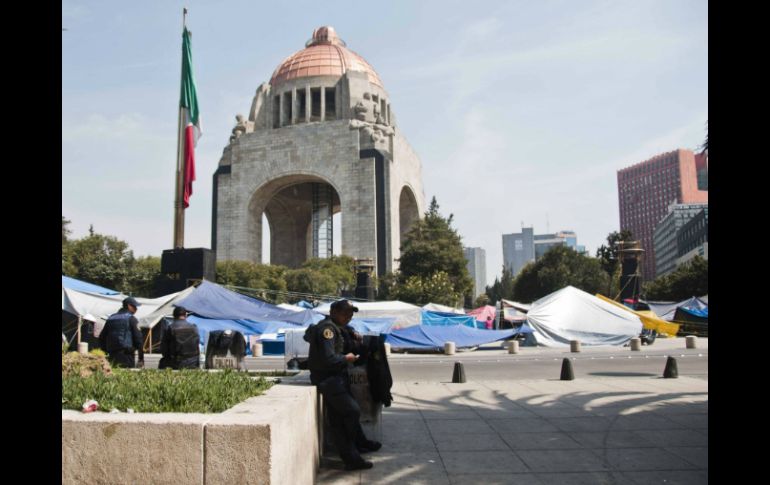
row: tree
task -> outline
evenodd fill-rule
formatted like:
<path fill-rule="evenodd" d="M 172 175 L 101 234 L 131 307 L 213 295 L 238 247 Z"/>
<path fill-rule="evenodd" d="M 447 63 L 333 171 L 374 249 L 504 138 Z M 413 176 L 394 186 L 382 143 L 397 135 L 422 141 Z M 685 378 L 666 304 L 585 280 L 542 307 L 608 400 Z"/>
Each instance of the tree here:
<path fill-rule="evenodd" d="M 329 273 L 307 268 L 300 268 L 286 271 L 285 276 L 286 284 L 289 291 L 318 295 L 337 295 L 337 282 L 333 276 Z"/>
<path fill-rule="evenodd" d="M 502 299 L 513 299 L 513 283 L 514 279 L 511 271 L 503 264 L 502 275 L 501 281 L 496 278 L 494 283 L 491 287 L 487 286 L 486 289 L 486 293 L 492 303 L 490 304 L 495 304 Z"/>
<path fill-rule="evenodd" d="M 68 241 L 68 236 L 72 232 L 66 227 L 72 222 L 68 220 L 63 216 L 62 217 L 62 246 L 64 246 Z"/>
<path fill-rule="evenodd" d="M 276 265 L 267 265 L 238 260 L 218 261 L 216 267 L 216 280 L 218 284 L 265 290 L 274 290 L 258 293 L 259 298 L 272 303 L 282 303 L 287 301 L 286 296 L 272 291 L 287 292 L 287 285 L 284 277 L 287 270 L 286 266 Z"/>
<path fill-rule="evenodd" d="M 596 254 L 602 268 L 608 274 L 608 280 L 606 290 L 606 296 L 610 297 L 619 292 L 619 279 L 620 263 L 618 250 L 620 241 L 630 241 L 633 237 L 631 231 L 626 229 L 619 232 L 616 231 L 611 233 L 607 236 L 607 245 L 603 245 L 598 248 Z"/>
<path fill-rule="evenodd" d="M 410 278 L 417 277 L 411 284 L 411 290 L 399 292 L 400 295 L 417 295 L 412 291 L 421 286 L 426 292 L 445 277 L 441 275 L 433 276 L 440 272 L 444 272 L 452 287 L 447 289 L 452 298 L 459 294 L 459 300 L 471 293 L 473 284 L 466 267 L 467 263 L 464 256 L 461 238 L 451 226 L 453 215 L 445 218 L 438 212 L 439 206 L 434 195 L 425 217 L 416 222 L 405 236 L 401 249 L 400 268 L 397 278 L 397 286 L 406 285 Z M 452 301 L 453 306 L 459 301 Z"/>
<path fill-rule="evenodd" d="M 331 277 L 335 283 L 335 290 L 328 294 L 340 295 L 344 292 L 354 290 L 356 285 L 355 262 L 354 258 L 346 255 L 336 255 L 329 258 L 312 258 L 306 261 L 302 264 L 302 268 L 313 270 L 317 272 L 325 274 Z"/>
<path fill-rule="evenodd" d="M 645 298 L 652 301 L 681 301 L 694 296 L 702 296 L 708 294 L 708 261 L 697 255 L 694 259 L 676 269 L 674 272 L 657 278 L 651 282 L 644 284 L 644 290 Z"/>
<path fill-rule="evenodd" d="M 491 304 L 490 303 L 490 298 L 485 293 L 481 293 L 475 300 L 473 306 L 473 308 L 477 308 Z"/>
<path fill-rule="evenodd" d="M 606 287 L 608 277 L 598 260 L 578 253 L 569 247 L 561 246 L 555 246 L 548 251 L 536 262 L 527 264 L 514 281 L 513 299 L 523 302 L 531 302 L 567 286 L 572 286 L 592 294 L 599 292 Z"/>
<path fill-rule="evenodd" d="M 69 276 L 122 292 L 126 292 L 129 287 L 128 278 L 134 263 L 133 252 L 129 250 L 127 243 L 112 236 L 107 236 L 96 233 L 91 226 L 88 236 L 78 240 L 68 241 L 67 260 L 68 264 L 63 269 L 65 275 Z"/>
<path fill-rule="evenodd" d="M 448 273 L 442 271 L 438 271 L 426 277 L 416 275 L 408 277 L 406 281 L 397 287 L 394 295 L 397 299 L 413 303 L 419 305 L 424 305 L 431 302 L 455 307 L 462 298 L 462 295 L 454 290 L 454 285 Z"/>
<path fill-rule="evenodd" d="M 77 269 L 73 264 L 71 260 L 71 243 L 68 238 L 68 237 L 71 232 L 67 227 L 71 222 L 62 215 L 62 274 L 71 276 L 77 273 Z"/>
<path fill-rule="evenodd" d="M 386 301 L 396 299 L 394 295 L 395 295 L 398 284 L 397 274 L 391 272 L 376 277 L 377 298 L 376 299 L 380 301 Z"/>
<path fill-rule="evenodd" d="M 136 259 L 131 267 L 126 280 L 126 285 L 123 292 L 130 292 L 133 296 L 151 297 L 154 293 L 161 275 L 161 258 L 152 256 L 141 257 Z"/>

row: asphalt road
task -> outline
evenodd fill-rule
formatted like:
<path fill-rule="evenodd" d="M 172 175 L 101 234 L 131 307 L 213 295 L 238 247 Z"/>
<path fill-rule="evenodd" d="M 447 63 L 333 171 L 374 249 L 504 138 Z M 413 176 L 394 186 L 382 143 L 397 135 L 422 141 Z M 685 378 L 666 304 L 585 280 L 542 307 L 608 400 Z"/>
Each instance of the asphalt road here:
<path fill-rule="evenodd" d="M 646 377 L 662 376 L 669 354 L 676 359 L 679 375 L 700 378 L 708 380 L 708 349 L 666 349 L 654 350 L 645 346 L 643 352 L 632 352 L 626 348 L 580 353 L 550 350 L 546 351 L 529 349 L 519 354 L 511 355 L 499 350 L 482 349 L 471 352 L 460 352 L 454 355 L 432 354 L 390 354 L 389 363 L 394 381 L 420 381 L 451 382 L 455 362 L 462 362 L 467 380 L 506 380 L 559 379 L 564 358 L 570 358 L 576 378 L 627 377 L 641 376 Z M 245 362 L 248 370 L 284 370 L 284 356 L 266 356 L 258 358 L 246 357 Z M 159 354 L 147 354 L 145 358 L 146 368 L 157 368 Z"/>

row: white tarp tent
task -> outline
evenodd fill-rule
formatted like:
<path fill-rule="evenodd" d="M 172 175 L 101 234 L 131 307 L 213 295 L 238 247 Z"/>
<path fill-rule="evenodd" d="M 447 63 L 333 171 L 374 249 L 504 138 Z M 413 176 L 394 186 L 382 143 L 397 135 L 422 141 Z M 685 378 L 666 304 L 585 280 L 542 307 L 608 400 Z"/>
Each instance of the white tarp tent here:
<path fill-rule="evenodd" d="M 122 294 L 109 295 L 80 291 L 62 286 L 62 309 L 75 315 L 81 315 L 90 314 L 102 320 L 99 324 L 121 308 L 122 302 L 127 296 Z M 139 328 L 151 328 L 155 325 L 165 316 L 173 314 L 173 303 L 184 298 L 194 291 L 195 287 L 191 286 L 183 291 L 152 299 L 144 298 L 136 298 L 140 305 L 135 316 L 139 322 Z"/>
<path fill-rule="evenodd" d="M 422 316 L 422 309 L 418 306 L 395 300 L 397 301 L 360 302 L 352 301 L 350 302 L 360 310 L 354 314 L 354 318 L 362 319 L 375 318 L 396 318 L 392 328 L 403 328 L 421 324 Z M 312 309 L 315 311 L 324 315 L 329 315 L 331 302 Z"/>
<path fill-rule="evenodd" d="M 290 304 L 285 303 L 281 303 L 276 306 L 280 308 L 296 312 L 300 312 L 308 309 L 302 307 Z"/>
<path fill-rule="evenodd" d="M 465 311 L 463 309 L 459 309 L 451 307 L 444 305 L 432 303 L 428 303 L 421 308 L 428 311 L 446 313 L 452 313 L 461 315 L 465 315 Z"/>
<path fill-rule="evenodd" d="M 639 317 L 572 286 L 568 286 L 534 302 L 527 316 L 527 322 L 533 329 L 533 335 L 538 345 L 549 347 L 568 347 L 571 340 L 580 340 L 583 346 L 608 345 L 622 345 L 640 334 L 643 325 Z"/>

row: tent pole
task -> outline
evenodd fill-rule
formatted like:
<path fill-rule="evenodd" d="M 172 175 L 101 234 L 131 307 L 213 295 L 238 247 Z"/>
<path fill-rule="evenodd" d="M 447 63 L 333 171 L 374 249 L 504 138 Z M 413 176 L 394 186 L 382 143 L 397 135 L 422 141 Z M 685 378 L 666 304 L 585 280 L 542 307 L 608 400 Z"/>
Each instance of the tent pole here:
<path fill-rule="evenodd" d="M 79 345 L 81 342 L 81 332 L 82 318 L 79 314 L 78 316 L 78 320 L 77 337 L 77 341 Z"/>

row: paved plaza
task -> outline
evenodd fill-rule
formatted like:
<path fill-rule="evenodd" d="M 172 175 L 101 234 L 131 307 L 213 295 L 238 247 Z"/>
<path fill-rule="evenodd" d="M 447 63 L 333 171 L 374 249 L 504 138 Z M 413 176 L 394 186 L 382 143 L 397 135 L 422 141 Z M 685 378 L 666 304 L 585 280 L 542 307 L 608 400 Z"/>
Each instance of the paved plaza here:
<path fill-rule="evenodd" d="M 445 382 L 397 381 L 393 387 L 394 405 L 383 410 L 383 449 L 364 456 L 375 463 L 374 468 L 359 472 L 345 472 L 336 456 L 328 454 L 318 474 L 318 484 L 415 483 L 440 484 L 703 484 L 708 482 L 708 379 L 680 375 L 676 380 L 657 377 L 599 377 L 562 381 L 555 379 L 481 380 L 453 384 L 449 375 Z"/>

